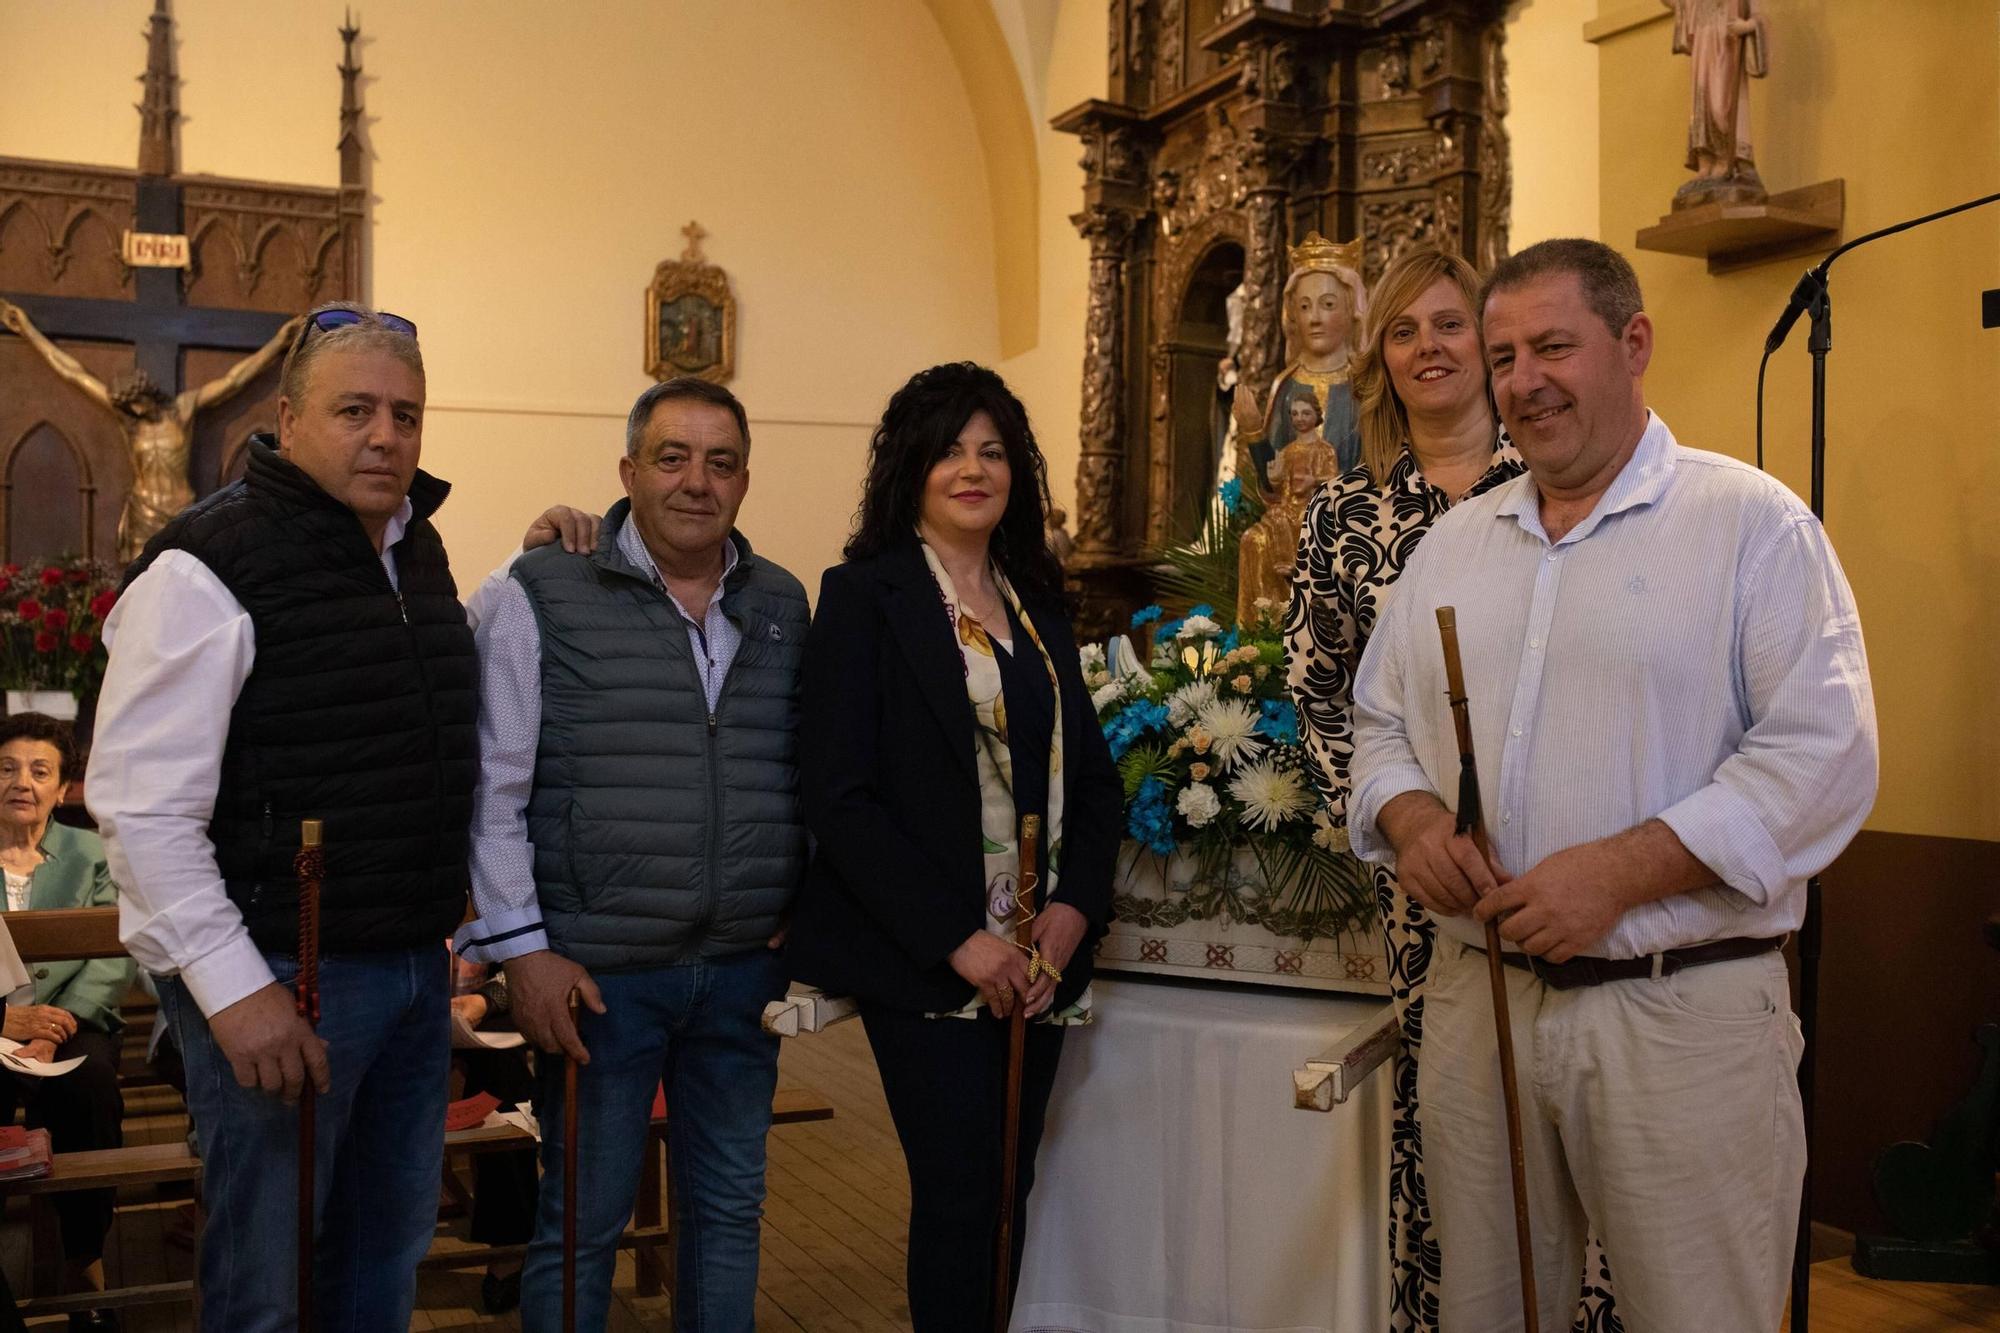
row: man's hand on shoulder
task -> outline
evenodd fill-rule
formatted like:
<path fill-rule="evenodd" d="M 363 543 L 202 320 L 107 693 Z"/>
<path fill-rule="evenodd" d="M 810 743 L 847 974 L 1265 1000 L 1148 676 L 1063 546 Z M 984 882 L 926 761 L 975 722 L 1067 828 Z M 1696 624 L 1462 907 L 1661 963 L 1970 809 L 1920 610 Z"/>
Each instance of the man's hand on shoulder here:
<path fill-rule="evenodd" d="M 208 1017 L 209 1028 L 241 1086 L 281 1097 L 287 1104 L 297 1102 L 308 1076 L 321 1094 L 331 1091 L 326 1044 L 297 1013 L 292 993 L 274 981 Z"/>
<path fill-rule="evenodd" d="M 519 1031 L 538 1049 L 553 1054 L 563 1054 L 583 1064 L 590 1058 L 570 1013 L 568 999 L 574 991 L 593 1012 L 604 1015 L 606 1008 L 596 985 L 584 967 L 545 948 L 510 958 L 503 963 L 510 995 L 510 1008 Z"/>
<path fill-rule="evenodd" d="M 560 541 L 565 551 L 573 554 L 592 551 L 596 548 L 601 520 L 599 515 L 562 505 L 554 505 L 531 524 L 522 541 L 522 549 L 526 551 Z"/>
<path fill-rule="evenodd" d="M 1408 791 L 1385 803 L 1376 821 L 1381 832 L 1396 851 L 1396 873 L 1401 888 L 1435 916 L 1461 916 L 1473 910 L 1483 896 L 1495 891 L 1502 879 L 1471 837 L 1455 833 L 1455 817 L 1428 791 Z"/>

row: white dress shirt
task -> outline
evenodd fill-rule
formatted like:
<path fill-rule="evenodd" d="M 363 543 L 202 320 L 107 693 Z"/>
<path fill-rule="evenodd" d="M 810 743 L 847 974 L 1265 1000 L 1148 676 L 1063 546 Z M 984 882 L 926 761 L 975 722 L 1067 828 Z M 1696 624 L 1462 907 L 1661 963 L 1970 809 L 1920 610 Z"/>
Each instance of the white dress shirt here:
<path fill-rule="evenodd" d="M 275 980 L 228 896 L 208 837 L 233 707 L 255 664 L 252 617 L 211 570 L 189 551 L 171 550 L 162 553 L 121 595 L 103 627 L 110 658 L 99 699 L 86 791 L 87 806 L 99 825 L 113 879 L 119 884 L 120 938 L 139 965 L 156 975 L 179 975 L 205 1016 L 214 1014 Z M 399 585 L 394 553 L 413 510 L 407 498 L 385 528 L 380 559 L 393 587 Z"/>
<path fill-rule="evenodd" d="M 1804 882 L 1841 852 L 1871 808 L 1877 783 L 1876 717 L 1854 598 L 1819 522 L 1784 486 L 1740 462 L 1680 446 L 1657 416 L 1651 416 L 1637 450 L 1588 517 L 1553 545 L 1543 527 L 1532 473 L 1462 503 L 1436 524 L 1394 588 L 1356 679 L 1355 788 L 1349 811 L 1353 849 L 1371 862 L 1394 859 L 1376 824 L 1383 805 L 1401 793 L 1422 789 L 1455 806 L 1459 764 L 1434 609 L 1455 606 L 1478 765 L 1484 824 L 1502 866 L 1519 875 L 1553 853 L 1660 818 L 1721 883 L 1631 909 L 1587 954 L 1623 959 L 1729 936 L 1770 937 L 1796 929 L 1803 913 Z M 1466 944 L 1483 945 L 1483 928 L 1470 916 L 1439 918 L 1440 930 Z"/>
<path fill-rule="evenodd" d="M 460 929 L 453 947 L 465 959 L 493 963 L 548 947 L 533 869 L 533 851 L 526 820 L 540 738 L 541 648 L 537 618 L 524 587 L 510 575 L 511 559 L 484 582 L 467 604 L 480 657 L 479 738 L 481 769 L 475 796 L 470 845 L 473 900 L 477 918 Z M 701 619 L 697 619 L 670 594 L 629 513 L 617 536 L 617 550 L 634 567 L 648 573 L 680 614 L 695 653 L 710 714 L 716 712 L 723 683 L 741 642 L 741 631 L 722 611 L 723 588 L 739 557 L 734 539 L 725 542 L 723 571 Z"/>

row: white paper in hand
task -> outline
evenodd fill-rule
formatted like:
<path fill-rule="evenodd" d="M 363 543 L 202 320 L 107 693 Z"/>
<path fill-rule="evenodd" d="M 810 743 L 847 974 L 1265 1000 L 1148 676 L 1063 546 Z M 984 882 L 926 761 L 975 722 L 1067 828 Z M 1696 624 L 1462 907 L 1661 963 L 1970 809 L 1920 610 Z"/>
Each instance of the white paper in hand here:
<path fill-rule="evenodd" d="M 71 1072 L 83 1063 L 84 1057 L 80 1056 L 61 1061 L 47 1062 L 22 1058 L 17 1054 L 24 1044 L 5 1038 L 0 1038 L 0 1067 L 12 1072 L 39 1077 L 55 1077 Z"/>

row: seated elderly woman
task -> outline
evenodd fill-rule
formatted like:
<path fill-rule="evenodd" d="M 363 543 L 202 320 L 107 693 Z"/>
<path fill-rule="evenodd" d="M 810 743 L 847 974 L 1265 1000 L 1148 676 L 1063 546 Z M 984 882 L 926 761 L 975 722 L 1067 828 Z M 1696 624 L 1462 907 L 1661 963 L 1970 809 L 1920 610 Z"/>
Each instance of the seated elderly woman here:
<path fill-rule="evenodd" d="M 28 1125 L 47 1127 L 56 1153 L 122 1146 L 123 1105 L 117 1082 L 121 1002 L 133 983 L 133 964 L 124 958 L 31 963 L 32 988 L 9 998 L 0 1034 L 21 1044 L 17 1059 L 47 1062 L 83 1056 L 83 1064 L 67 1074 L 47 1079 L 0 1069 L 0 1123 L 12 1123 L 17 1107 L 25 1103 Z M 69 725 L 42 714 L 25 712 L 0 720 L 0 870 L 4 871 L 7 912 L 109 906 L 117 902 L 102 843 L 95 834 L 54 823 L 50 817 L 79 766 Z M 76 1291 L 103 1289 L 102 1248 L 112 1220 L 113 1191 L 63 1193 L 55 1200 L 64 1249 L 66 1286 Z M 107 1310 L 74 1316 L 70 1328 L 115 1328 L 115 1318 Z"/>

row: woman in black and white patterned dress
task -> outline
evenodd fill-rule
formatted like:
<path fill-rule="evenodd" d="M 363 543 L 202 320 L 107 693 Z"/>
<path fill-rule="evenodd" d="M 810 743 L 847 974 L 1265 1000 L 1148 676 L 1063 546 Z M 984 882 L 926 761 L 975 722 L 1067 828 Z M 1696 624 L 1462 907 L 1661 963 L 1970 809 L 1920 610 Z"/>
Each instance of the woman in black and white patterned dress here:
<path fill-rule="evenodd" d="M 1305 511 L 1285 629 L 1290 687 L 1299 712 L 1309 769 L 1334 825 L 1344 832 L 1352 752 L 1351 690 L 1355 671 L 1392 586 L 1431 524 L 1456 502 L 1504 483 L 1525 469 L 1493 413 L 1477 319 L 1479 278 L 1463 258 L 1425 247 L 1405 253 L 1388 267 L 1371 296 L 1369 322 L 1352 375 L 1362 442 L 1362 464 L 1319 488 Z M 1416 1077 L 1422 1030 L 1423 991 L 1436 929 L 1426 910 L 1399 890 L 1392 868 L 1375 867 L 1373 877 L 1386 940 L 1389 981 L 1405 1040 L 1396 1062 L 1390 1171 L 1391 1333 L 1436 1333 L 1440 1256 L 1430 1225 L 1416 1107 Z M 1592 1244 L 1577 1327 L 1595 1333 L 1618 1329 L 1601 1254 Z"/>

